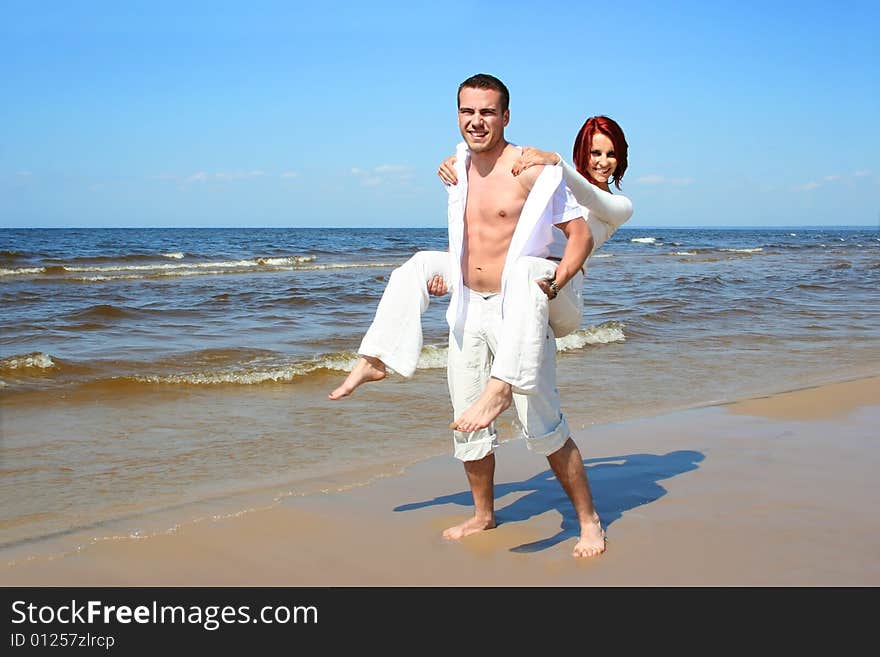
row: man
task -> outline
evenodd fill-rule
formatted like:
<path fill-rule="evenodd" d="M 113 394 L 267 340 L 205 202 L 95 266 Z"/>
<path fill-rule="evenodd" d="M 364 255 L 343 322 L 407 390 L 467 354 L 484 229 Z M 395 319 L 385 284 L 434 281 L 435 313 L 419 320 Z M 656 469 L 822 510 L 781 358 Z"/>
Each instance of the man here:
<path fill-rule="evenodd" d="M 515 300 L 507 298 L 505 288 L 510 276 L 544 271 L 536 285 L 551 299 L 581 268 L 592 246 L 589 230 L 575 201 L 567 196 L 561 176 L 549 167 L 531 167 L 514 178 L 511 171 L 520 151 L 506 140 L 503 132 L 509 121 L 509 92 L 503 83 L 493 76 L 479 74 L 465 80 L 458 89 L 458 124 L 467 149 L 458 149 L 459 185 L 449 187 L 449 233 L 453 294 L 447 316 L 450 327 L 448 370 L 449 387 L 455 414 L 454 453 L 462 461 L 474 500 L 474 516 L 444 531 L 444 538 L 457 539 L 495 527 L 494 500 L 495 451 L 498 443 L 492 420 L 513 402 L 529 449 L 545 456 L 577 512 L 581 532 L 573 553 L 576 557 L 594 556 L 605 550 L 605 536 L 595 509 L 582 459 L 562 413 L 555 378 L 555 339 L 549 328 L 541 333 L 542 357 L 534 364 L 536 384 L 526 395 L 509 381 L 492 375 L 496 349 L 506 343 L 502 315 L 513 311 Z M 548 254 L 554 225 L 561 229 L 567 240 L 564 254 L 557 266 L 542 259 Z"/>

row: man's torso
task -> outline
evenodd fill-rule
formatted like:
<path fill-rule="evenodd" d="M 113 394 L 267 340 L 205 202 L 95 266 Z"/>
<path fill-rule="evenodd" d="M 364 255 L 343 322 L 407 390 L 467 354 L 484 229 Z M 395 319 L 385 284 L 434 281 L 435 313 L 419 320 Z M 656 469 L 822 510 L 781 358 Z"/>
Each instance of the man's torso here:
<path fill-rule="evenodd" d="M 521 152 L 515 147 L 508 144 L 490 171 L 481 173 L 472 161 L 469 166 L 467 197 L 464 222 L 465 226 L 462 265 L 463 282 L 468 288 L 481 292 L 497 292 L 501 290 L 502 273 L 510 244 L 528 194 L 543 167 L 531 167 L 515 178 L 511 173 L 511 168 Z"/>

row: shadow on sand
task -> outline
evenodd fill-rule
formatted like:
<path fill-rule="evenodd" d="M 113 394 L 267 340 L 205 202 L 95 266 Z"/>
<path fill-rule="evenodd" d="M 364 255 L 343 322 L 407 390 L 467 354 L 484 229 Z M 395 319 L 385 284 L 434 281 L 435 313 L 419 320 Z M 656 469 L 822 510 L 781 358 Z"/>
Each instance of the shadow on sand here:
<path fill-rule="evenodd" d="M 680 450 L 661 455 L 641 454 L 585 459 L 584 464 L 587 469 L 595 506 L 606 529 L 626 511 L 655 501 L 668 492 L 657 482 L 696 469 L 705 456 L 700 451 Z M 554 509 L 562 516 L 560 531 L 550 537 L 511 548 L 512 552 L 534 552 L 549 548 L 563 541 L 579 536 L 579 527 L 573 507 L 550 469 L 521 482 L 495 483 L 496 524 L 524 521 Z M 432 498 L 431 500 L 406 504 L 393 508 L 395 512 L 404 512 L 435 505 L 454 504 L 471 507 L 473 502 L 470 490 Z M 505 507 L 498 504 L 504 496 L 518 492 L 527 493 Z"/>

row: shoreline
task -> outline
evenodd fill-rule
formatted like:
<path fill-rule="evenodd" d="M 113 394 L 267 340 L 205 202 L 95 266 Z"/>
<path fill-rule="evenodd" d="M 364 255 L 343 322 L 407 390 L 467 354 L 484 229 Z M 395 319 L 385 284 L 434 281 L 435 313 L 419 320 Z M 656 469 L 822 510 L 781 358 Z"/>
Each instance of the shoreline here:
<path fill-rule="evenodd" d="M 460 464 L 448 456 L 431 457 L 342 490 L 285 497 L 266 507 L 182 524 L 174 530 L 145 537 L 96 541 L 56 558 L 38 557 L 4 565 L 2 586 L 193 585 L 369 586 L 448 585 L 877 585 L 880 581 L 880 538 L 871 512 L 880 495 L 872 479 L 880 453 L 869 438 L 880 416 L 880 377 L 867 377 L 734 402 L 726 402 L 586 427 L 573 433 L 585 460 L 599 511 L 608 534 L 608 552 L 597 559 L 575 560 L 569 556 L 576 532 L 570 506 L 543 459 L 527 452 L 521 439 L 507 440 L 499 447 L 496 494 L 499 525 L 496 529 L 451 544 L 439 537 L 442 529 L 465 518 L 471 499 Z"/>
<path fill-rule="evenodd" d="M 273 508 L 285 500 L 324 494 L 332 494 L 363 487 L 385 478 L 400 476 L 423 461 L 448 456 L 448 444 L 444 442 L 433 449 L 424 448 L 398 454 L 397 458 L 333 468 L 294 477 L 275 476 L 256 481 L 243 479 L 228 481 L 197 491 L 194 496 L 167 503 L 163 501 L 152 507 L 142 505 L 106 518 L 38 536 L 9 540 L 0 549 L 0 560 L 9 567 L 33 559 L 62 558 L 100 543 L 127 540 L 140 540 L 176 532 L 182 528 Z M 622 422 L 649 420 L 657 417 L 714 407 L 729 407 L 738 403 L 751 402 L 760 405 L 762 400 L 789 393 L 819 389 L 823 386 L 865 380 L 873 377 L 851 371 L 849 378 L 830 378 L 821 383 L 812 382 L 803 387 L 768 393 L 753 390 L 742 393 L 757 395 L 733 400 L 719 399 L 680 405 L 665 404 L 647 414 L 638 414 L 634 406 L 621 413 L 615 412 L 597 421 L 590 421 L 576 412 L 567 415 L 575 440 L 579 434 Z M 371 403 L 366 393 L 375 398 L 395 398 L 394 388 L 382 390 L 379 386 L 368 386 L 363 396 L 333 403 L 353 417 Z M 157 398 L 172 397 L 186 403 L 204 406 L 212 391 L 197 389 L 189 392 L 173 391 L 152 391 Z M 519 440 L 509 416 L 497 424 L 501 443 Z M 231 394 L 233 400 L 243 393 L 245 401 L 260 391 L 251 389 L 240 391 L 224 388 L 212 393 L 225 398 Z M 337 381 L 335 374 L 325 376 L 319 391 Z M 399 378 L 391 384 L 406 393 L 409 383 Z M 75 400 L 81 405 L 93 398 L 81 391 Z M 54 401 L 70 401 L 70 396 L 66 395 Z M 137 404 L 143 404 L 142 397 L 137 395 Z M 45 413 L 45 402 L 39 413 Z"/>

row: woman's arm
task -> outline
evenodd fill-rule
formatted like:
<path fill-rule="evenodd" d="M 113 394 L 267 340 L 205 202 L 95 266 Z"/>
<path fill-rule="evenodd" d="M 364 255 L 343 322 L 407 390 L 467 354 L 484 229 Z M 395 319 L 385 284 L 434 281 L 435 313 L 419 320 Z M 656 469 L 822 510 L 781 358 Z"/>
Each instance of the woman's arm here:
<path fill-rule="evenodd" d="M 615 195 L 596 186 L 579 173 L 576 168 L 569 164 L 557 153 L 545 151 L 532 147 L 523 147 L 521 156 L 512 169 L 512 174 L 516 176 L 529 167 L 537 165 L 558 165 L 562 167 L 565 182 L 580 205 L 584 206 L 603 221 L 612 225 L 615 229 L 625 222 L 632 214 L 632 202 L 623 195 Z"/>
<path fill-rule="evenodd" d="M 593 184 L 583 176 L 572 166 L 563 160 L 558 153 L 547 152 L 531 147 L 524 147 L 521 156 L 512 169 L 513 176 L 519 175 L 528 167 L 536 165 L 558 165 L 562 167 L 564 181 L 578 203 L 589 210 L 586 218 L 593 237 L 593 250 L 598 248 L 624 223 L 632 216 L 632 203 L 627 197 L 610 193 Z"/>
<path fill-rule="evenodd" d="M 629 219 L 633 210 L 631 201 L 627 197 L 607 192 L 593 184 L 578 172 L 575 168 L 560 157 L 558 163 L 562 166 L 564 180 L 579 204 L 587 208 L 605 222 L 613 224 L 615 229 Z"/>

